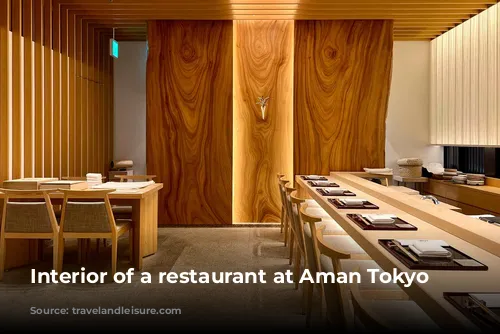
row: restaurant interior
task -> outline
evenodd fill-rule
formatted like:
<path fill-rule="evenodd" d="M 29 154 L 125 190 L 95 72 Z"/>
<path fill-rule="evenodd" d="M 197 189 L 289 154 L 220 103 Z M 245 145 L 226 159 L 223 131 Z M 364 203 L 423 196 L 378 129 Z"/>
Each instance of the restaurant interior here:
<path fill-rule="evenodd" d="M 30 305 L 66 307 L 103 306 L 181 307 L 184 315 L 166 320 L 179 328 L 249 328 L 357 330 L 486 331 L 500 328 L 500 29 L 500 4 L 491 0 L 0 0 L 0 293 L 0 313 L 20 322 Z M 293 273 L 292 280 L 279 285 L 271 279 L 261 284 L 188 284 L 142 283 L 140 273 L 176 273 L 193 271 L 206 273 L 237 272 Z M 34 272 L 72 273 L 101 272 L 110 276 L 130 270 L 136 273 L 129 283 L 32 284 Z M 42 319 L 86 326 L 108 324 L 109 319 L 51 315 Z M 340 279 L 342 273 L 359 275 L 362 283 L 301 280 L 307 272 L 312 276 L 328 272 Z M 122 326 L 139 326 L 134 316 L 119 318 Z M 413 278 L 411 283 L 391 279 L 398 272 Z"/>

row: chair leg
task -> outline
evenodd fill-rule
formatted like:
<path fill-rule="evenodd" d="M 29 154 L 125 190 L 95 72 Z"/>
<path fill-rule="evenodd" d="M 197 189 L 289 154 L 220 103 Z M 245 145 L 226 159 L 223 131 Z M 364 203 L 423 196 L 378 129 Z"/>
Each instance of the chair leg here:
<path fill-rule="evenodd" d="M 304 288 L 307 290 L 306 293 L 307 298 L 306 301 L 306 327 L 310 327 L 312 312 L 312 305 L 314 290 L 314 286 L 311 282 L 307 282 L 307 283 Z"/>
<path fill-rule="evenodd" d="M 283 233 L 284 225 L 284 211 L 285 211 L 283 206 L 282 205 L 281 212 L 281 218 L 280 229 L 280 233 Z"/>
<path fill-rule="evenodd" d="M 59 241 L 57 236 L 55 237 L 54 237 L 52 241 L 53 243 L 52 247 L 53 253 L 53 270 L 57 271 L 55 272 L 59 272 L 58 269 L 58 250 L 59 252 L 58 241 Z"/>
<path fill-rule="evenodd" d="M 288 216 L 285 209 L 284 220 L 284 243 L 285 247 L 287 246 L 289 238 L 289 231 L 290 233 L 289 224 Z"/>
<path fill-rule="evenodd" d="M 133 240 L 133 229 L 132 227 L 129 231 L 129 260 L 132 264 L 133 263 L 134 253 Z"/>
<path fill-rule="evenodd" d="M 301 263 L 301 254 L 297 244 L 295 247 L 295 259 L 294 274 L 295 290 L 298 290 L 299 286 L 300 269 Z"/>
<path fill-rule="evenodd" d="M 293 261 L 294 247 L 294 236 L 292 235 L 291 236 L 289 242 L 289 265 L 292 265 Z M 292 230 L 291 232 L 290 230 L 291 235 L 292 234 Z"/>
<path fill-rule="evenodd" d="M 112 274 L 113 278 L 116 273 L 117 267 L 117 254 L 118 242 L 117 237 L 114 236 L 112 239 Z"/>
<path fill-rule="evenodd" d="M 62 273 L 63 264 L 64 252 L 64 248 L 65 242 L 64 238 L 60 237 L 59 236 L 58 244 L 58 248 L 57 246 L 58 252 L 58 258 L 57 271 L 58 273 Z"/>
<path fill-rule="evenodd" d="M 4 271 L 5 267 L 6 252 L 6 248 L 5 245 L 6 241 L 4 236 L 1 236 L 0 239 L 0 281 L 3 280 Z"/>

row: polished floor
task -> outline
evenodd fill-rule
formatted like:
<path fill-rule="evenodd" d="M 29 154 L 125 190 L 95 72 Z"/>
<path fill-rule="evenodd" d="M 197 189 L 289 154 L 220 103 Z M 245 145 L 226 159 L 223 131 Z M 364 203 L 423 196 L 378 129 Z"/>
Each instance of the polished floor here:
<path fill-rule="evenodd" d="M 275 272 L 284 272 L 292 267 L 288 266 L 287 251 L 283 244 L 279 228 L 163 228 L 159 230 L 158 253 L 145 259 L 143 271 L 151 272 L 154 281 L 150 284 L 142 284 L 137 273 L 130 284 L 30 284 L 31 267 L 41 271 L 51 271 L 50 254 L 46 254 L 46 261 L 34 266 L 13 270 L 5 273 L 4 282 L 0 284 L 0 313 L 5 321 L 0 322 L 0 327 L 14 325 L 19 328 L 28 323 L 31 327 L 35 324 L 54 326 L 68 324 L 77 328 L 116 325 L 127 328 L 147 326 L 155 327 L 193 329 L 224 328 L 274 328 L 305 329 L 305 317 L 302 313 L 301 303 L 302 291 L 293 289 L 293 284 L 276 284 L 271 281 Z M 256 272 L 262 269 L 267 273 L 268 284 L 159 284 L 157 278 L 160 272 L 184 272 L 192 269 L 198 272 Z M 141 308 L 168 308 L 181 309 L 181 315 L 175 315 L 79 316 L 30 315 L 30 308 L 115 308 L 119 306 Z M 83 264 L 87 271 L 105 271 L 109 270 L 110 246 L 99 254 L 94 251 L 87 263 Z M 79 271 L 75 247 L 69 246 L 65 256 L 64 271 Z M 127 267 L 127 238 L 120 240 L 118 271 L 125 271 Z M 313 321 L 313 328 L 324 328 L 326 322 L 318 316 Z"/>

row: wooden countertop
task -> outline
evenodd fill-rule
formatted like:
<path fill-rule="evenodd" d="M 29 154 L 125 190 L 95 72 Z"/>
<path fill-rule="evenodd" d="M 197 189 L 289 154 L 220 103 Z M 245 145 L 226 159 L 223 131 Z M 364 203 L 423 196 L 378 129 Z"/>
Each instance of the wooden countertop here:
<path fill-rule="evenodd" d="M 433 179 L 429 179 L 429 182 L 434 183 L 434 182 L 444 184 L 448 186 L 454 187 L 463 188 L 467 189 L 471 191 L 485 192 L 493 195 L 497 195 L 500 196 L 500 188 L 498 187 L 490 186 L 486 185 L 482 186 L 474 186 L 462 184 L 457 184 L 450 181 L 441 180 Z M 500 203 L 499 206 L 500 208 Z"/>
<path fill-rule="evenodd" d="M 391 189 L 363 179 L 347 173 L 332 173 L 332 175 L 342 180 L 346 183 L 367 193 L 389 204 L 394 206 L 447 232 L 467 241 L 472 244 L 482 248 L 495 255 L 500 257 L 500 231 L 498 227 L 451 210 L 423 201 L 418 196 L 407 195 Z"/>
<path fill-rule="evenodd" d="M 355 186 L 356 182 L 346 182 L 344 177 L 333 173 L 328 179 L 335 182 L 342 187 L 353 190 L 359 198 L 364 198 L 379 206 L 379 210 L 340 210 L 336 208 L 327 201 L 327 197 L 322 196 L 298 176 L 296 182 L 333 217 L 357 243 L 385 270 L 392 273 L 394 268 L 404 272 L 413 272 L 393 256 L 378 243 L 379 239 L 397 238 L 404 239 L 437 239 L 442 240 L 488 266 L 489 271 L 437 271 L 433 270 L 425 271 L 429 274 L 430 282 L 423 284 L 415 283 L 407 288 L 401 286 L 415 302 L 419 304 L 437 324 L 444 328 L 464 328 L 468 330 L 477 330 L 476 326 L 469 321 L 464 315 L 442 297 L 444 292 L 500 292 L 500 286 L 497 281 L 500 274 L 500 258 L 477 246 L 443 230 L 401 209 L 399 205 L 392 205 Z M 363 231 L 347 217 L 347 213 L 368 213 L 371 212 L 395 214 L 417 227 L 419 231 Z M 433 208 L 431 205 L 431 210 L 441 214 L 448 213 L 453 216 L 464 216 L 458 213 L 445 209 Z M 384 187 L 396 197 L 403 197 L 403 201 L 414 197 Z M 415 199 L 421 208 L 425 207 L 420 199 Z M 500 236 L 498 228 L 494 226 L 496 234 Z M 362 180 L 370 184 L 381 186 L 366 180 Z"/>

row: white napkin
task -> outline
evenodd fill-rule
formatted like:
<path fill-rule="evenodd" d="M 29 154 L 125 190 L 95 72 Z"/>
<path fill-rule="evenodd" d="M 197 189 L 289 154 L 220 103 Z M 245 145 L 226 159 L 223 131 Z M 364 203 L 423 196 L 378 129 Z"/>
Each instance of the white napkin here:
<path fill-rule="evenodd" d="M 340 188 L 332 187 L 330 188 L 323 188 L 323 191 L 326 193 L 324 194 L 333 195 L 342 195 L 347 190 Z"/>
<path fill-rule="evenodd" d="M 101 179 L 102 181 L 102 174 L 98 173 L 87 173 L 86 176 L 87 179 Z"/>
<path fill-rule="evenodd" d="M 330 185 L 330 181 L 316 181 L 315 180 L 314 185 L 321 186 L 328 186 Z"/>
<path fill-rule="evenodd" d="M 313 180 L 318 180 L 322 178 L 321 176 L 315 175 L 311 175 L 307 176 L 308 179 Z"/>
<path fill-rule="evenodd" d="M 360 206 L 364 206 L 363 205 L 366 200 L 362 199 L 341 199 L 343 200 L 339 200 L 346 205 Z"/>
<path fill-rule="evenodd" d="M 408 246 L 419 256 L 424 257 L 450 257 L 451 253 L 447 250 L 442 247 L 442 246 L 427 240 L 419 240 Z"/>
<path fill-rule="evenodd" d="M 368 214 L 362 216 L 367 219 L 370 223 L 374 225 L 379 224 L 383 225 L 386 224 L 392 224 L 395 222 L 396 216 L 389 214 Z"/>

